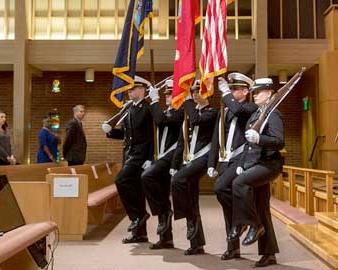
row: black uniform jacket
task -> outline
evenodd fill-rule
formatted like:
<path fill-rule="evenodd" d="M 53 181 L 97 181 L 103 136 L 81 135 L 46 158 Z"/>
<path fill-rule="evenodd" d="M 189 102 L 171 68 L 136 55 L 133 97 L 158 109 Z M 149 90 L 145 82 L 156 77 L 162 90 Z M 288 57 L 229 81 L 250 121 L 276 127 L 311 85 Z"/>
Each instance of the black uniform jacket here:
<path fill-rule="evenodd" d="M 217 116 L 218 110 L 213 108 L 209 105 L 201 109 L 197 109 L 195 104 L 192 99 L 185 101 L 184 106 L 184 110 L 187 114 L 189 119 L 188 123 L 189 125 L 188 131 L 189 146 L 192 138 L 193 132 L 195 126 L 199 126 L 199 130 L 196 143 L 194 154 L 210 143 L 212 139 L 212 135 Z M 184 142 L 183 131 L 181 127 L 178 141 L 178 145 L 175 151 L 174 156 L 172 162 L 171 168 L 175 169 L 179 169 L 182 164 L 183 160 Z"/>
<path fill-rule="evenodd" d="M 126 165 L 131 165 L 142 166 L 145 161 L 153 159 L 153 123 L 151 114 L 150 109 L 148 104 L 144 99 L 136 105 L 131 105 L 127 110 L 128 115 L 123 119 L 122 125 L 122 129 L 114 128 L 111 132 L 107 133 L 107 138 L 124 139 L 123 163 Z"/>
<path fill-rule="evenodd" d="M 265 164 L 273 169 L 274 165 L 274 161 L 276 161 L 276 170 L 280 170 L 280 166 L 282 157 L 279 152 L 284 146 L 284 129 L 281 114 L 277 109 L 271 113 L 265 126 L 260 136 L 259 143 L 257 144 L 247 142 L 245 149 L 245 155 L 243 155 L 243 166 L 245 170 L 259 163 L 264 165 Z M 247 124 L 246 129 L 250 129 L 259 117 L 260 113 L 259 108 L 249 119 Z"/>
<path fill-rule="evenodd" d="M 236 117 L 238 118 L 237 120 L 233 138 L 231 147 L 231 151 L 233 151 L 245 143 L 246 143 L 245 134 L 246 124 L 252 113 L 256 111 L 258 107 L 252 102 L 243 101 L 245 102 L 239 102 L 235 100 L 232 94 L 228 94 L 221 99 L 225 106 L 228 110 L 225 117 L 224 130 L 224 141 L 225 147 L 227 140 L 229 131 L 232 120 Z M 220 113 L 219 112 L 213 134 L 212 143 L 212 147 L 209 156 L 208 167 L 212 167 L 215 168 L 218 162 L 220 145 L 219 138 L 219 128 Z M 233 158 L 236 159 L 240 157 L 238 156 Z"/>
<path fill-rule="evenodd" d="M 63 146 L 63 154 L 64 158 L 68 161 L 83 163 L 85 161 L 87 144 L 85 135 L 83 130 L 82 125 L 79 121 L 74 118 L 68 122 L 68 123 L 66 127 L 66 133 L 65 140 Z"/>
<path fill-rule="evenodd" d="M 174 144 L 178 141 L 178 139 L 184 116 L 184 110 L 182 109 L 176 110 L 172 108 L 168 110 L 163 111 L 160 106 L 159 102 L 151 104 L 151 113 L 154 121 L 158 128 L 159 132 L 159 137 L 158 146 L 160 150 L 161 141 L 163 136 L 163 132 L 166 126 L 168 129 L 164 147 L 164 153 Z M 173 158 L 174 150 L 172 150 L 165 155 L 161 159 L 171 162 L 172 158 Z"/>

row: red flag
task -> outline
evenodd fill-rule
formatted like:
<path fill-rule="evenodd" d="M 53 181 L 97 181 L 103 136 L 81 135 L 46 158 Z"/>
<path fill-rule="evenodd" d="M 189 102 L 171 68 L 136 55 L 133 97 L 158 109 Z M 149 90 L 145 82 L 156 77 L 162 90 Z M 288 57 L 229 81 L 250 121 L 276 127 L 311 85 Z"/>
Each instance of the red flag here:
<path fill-rule="evenodd" d="M 228 63 L 227 56 L 226 33 L 227 33 L 226 16 L 226 9 L 227 5 L 226 0 L 209 0 L 206 13 L 205 24 L 203 36 L 201 54 L 199 66 L 201 74 L 201 85 L 200 94 L 205 98 L 211 96 L 213 93 L 213 83 L 214 77 L 222 74 L 226 72 Z M 228 4 L 232 2 L 228 0 Z"/>
<path fill-rule="evenodd" d="M 195 26 L 200 20 L 200 11 L 199 4 L 200 0 L 180 0 L 179 7 L 178 21 L 177 32 L 176 51 L 174 69 L 174 74 L 173 97 L 172 106 L 175 108 L 179 108 L 188 94 L 195 77 L 196 62 L 195 41 Z"/>

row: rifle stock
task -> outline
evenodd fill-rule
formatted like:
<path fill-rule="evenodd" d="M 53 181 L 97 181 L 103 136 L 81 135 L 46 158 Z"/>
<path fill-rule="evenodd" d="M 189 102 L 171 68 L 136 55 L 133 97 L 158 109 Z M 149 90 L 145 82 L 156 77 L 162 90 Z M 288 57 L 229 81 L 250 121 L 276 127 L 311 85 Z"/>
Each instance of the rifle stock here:
<path fill-rule="evenodd" d="M 130 101 L 129 101 L 124 105 L 120 111 L 108 120 L 105 122 L 114 128 L 120 120 L 126 111 L 130 106 L 132 103 L 131 99 Z"/>

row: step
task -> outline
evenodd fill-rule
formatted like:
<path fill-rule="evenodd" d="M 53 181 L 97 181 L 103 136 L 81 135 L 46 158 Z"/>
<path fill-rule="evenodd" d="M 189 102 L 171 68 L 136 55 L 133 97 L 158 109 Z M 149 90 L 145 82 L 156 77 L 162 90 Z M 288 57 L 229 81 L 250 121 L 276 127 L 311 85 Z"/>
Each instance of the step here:
<path fill-rule="evenodd" d="M 314 224 L 289 224 L 288 228 L 291 235 L 305 246 L 311 251 L 322 259 L 327 263 L 334 269 L 338 269 L 338 234 L 328 233 L 320 229 L 318 225 Z"/>
<path fill-rule="evenodd" d="M 281 201 L 273 197 L 271 197 L 270 202 L 272 216 L 273 215 L 284 223 L 287 224 L 317 224 L 318 222 L 316 218 L 307 214 L 296 208 L 291 206 L 288 201 Z"/>
<path fill-rule="evenodd" d="M 315 215 L 316 218 L 319 222 L 321 229 L 329 231 L 338 235 L 338 213 L 336 212 L 316 212 Z"/>

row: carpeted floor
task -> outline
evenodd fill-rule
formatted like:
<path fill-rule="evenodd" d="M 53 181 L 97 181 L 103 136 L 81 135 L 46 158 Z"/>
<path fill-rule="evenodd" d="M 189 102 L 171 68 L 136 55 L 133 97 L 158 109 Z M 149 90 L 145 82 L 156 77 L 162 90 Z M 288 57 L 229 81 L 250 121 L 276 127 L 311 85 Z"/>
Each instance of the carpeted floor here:
<path fill-rule="evenodd" d="M 176 248 L 171 250 L 163 250 L 153 251 L 148 248 L 149 243 L 125 245 L 121 244 L 121 238 L 126 235 L 126 229 L 129 224 L 127 216 L 115 227 L 114 222 L 110 221 L 89 233 L 86 240 L 79 242 L 61 242 L 56 252 L 54 270 L 126 270 L 131 269 L 136 270 L 153 270 L 180 269 L 184 270 L 201 269 L 229 270 L 253 268 L 254 262 L 257 258 L 257 244 L 242 249 L 242 259 L 227 261 L 221 261 L 220 256 L 226 248 L 224 223 L 221 210 L 215 196 L 200 196 L 201 213 L 207 242 L 205 249 L 208 254 L 195 256 L 184 256 L 183 252 L 189 245 L 185 238 L 186 232 L 185 220 L 174 221 L 174 239 Z M 325 270 L 329 268 L 296 241 L 290 237 L 284 224 L 275 219 L 273 219 L 281 253 L 277 254 L 278 265 L 263 269 L 297 270 L 308 269 Z M 157 218 L 153 217 L 148 221 L 148 233 L 150 241 L 158 241 L 155 232 L 157 224 Z"/>

